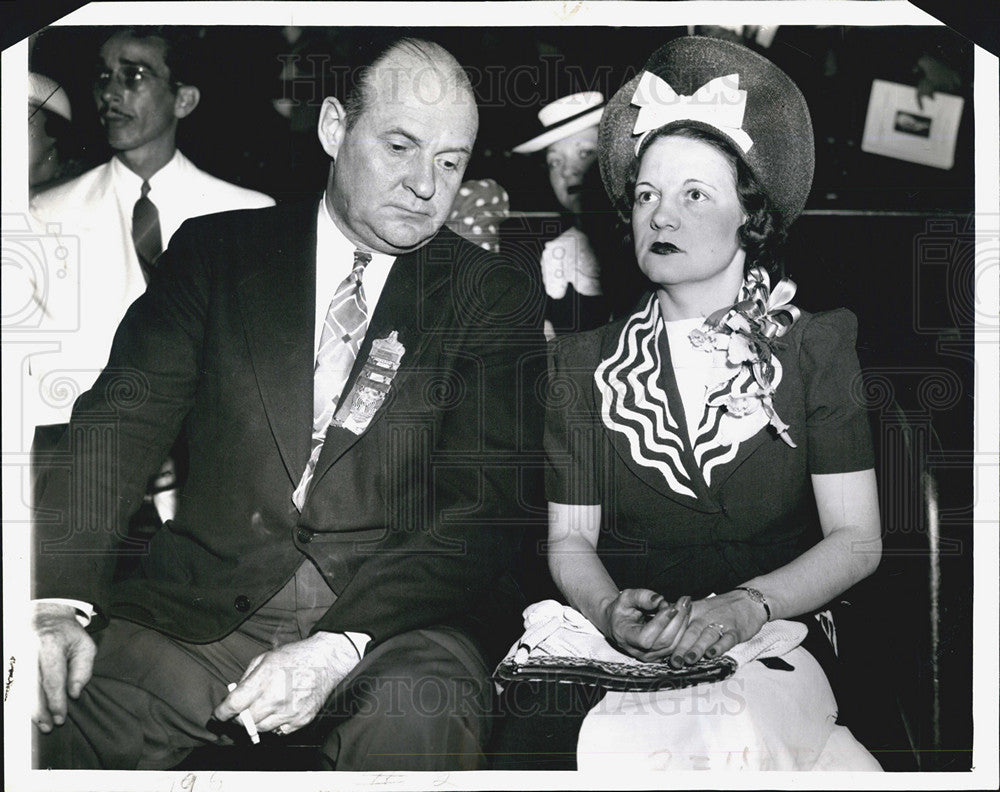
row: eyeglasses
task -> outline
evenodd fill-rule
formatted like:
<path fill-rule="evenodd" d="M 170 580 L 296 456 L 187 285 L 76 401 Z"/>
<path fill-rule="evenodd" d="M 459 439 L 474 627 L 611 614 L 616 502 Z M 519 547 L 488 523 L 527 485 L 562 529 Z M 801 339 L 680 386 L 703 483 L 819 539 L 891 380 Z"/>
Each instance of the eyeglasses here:
<path fill-rule="evenodd" d="M 113 80 L 117 80 L 124 90 L 138 91 L 153 80 L 158 79 L 167 79 L 145 66 L 136 64 L 124 64 L 113 70 L 106 68 L 99 69 L 95 75 L 93 85 L 95 91 L 104 91 Z M 181 84 L 175 80 L 167 80 L 174 88 Z"/>

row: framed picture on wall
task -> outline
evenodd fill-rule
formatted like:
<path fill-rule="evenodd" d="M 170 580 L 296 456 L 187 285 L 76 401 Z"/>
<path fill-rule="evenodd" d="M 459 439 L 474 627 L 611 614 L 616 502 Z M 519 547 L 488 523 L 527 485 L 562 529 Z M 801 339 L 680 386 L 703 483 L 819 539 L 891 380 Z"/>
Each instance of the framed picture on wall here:
<path fill-rule="evenodd" d="M 937 91 L 932 98 L 924 97 L 919 104 L 915 86 L 875 79 L 872 86 L 861 147 L 863 151 L 943 169 L 950 169 L 953 165 L 958 130 L 965 99 Z"/>

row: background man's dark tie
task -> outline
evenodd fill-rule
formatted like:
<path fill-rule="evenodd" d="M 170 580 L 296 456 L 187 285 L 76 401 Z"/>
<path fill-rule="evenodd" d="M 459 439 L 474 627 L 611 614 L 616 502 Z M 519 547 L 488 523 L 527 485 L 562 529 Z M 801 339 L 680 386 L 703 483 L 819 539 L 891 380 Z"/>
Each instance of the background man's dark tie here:
<path fill-rule="evenodd" d="M 133 210 L 132 229 L 133 242 L 143 271 L 144 276 L 147 281 L 156 265 L 157 259 L 162 251 L 162 242 L 158 211 L 156 206 L 148 197 L 151 188 L 148 181 L 144 180 L 141 189 L 141 196 L 136 202 Z"/>

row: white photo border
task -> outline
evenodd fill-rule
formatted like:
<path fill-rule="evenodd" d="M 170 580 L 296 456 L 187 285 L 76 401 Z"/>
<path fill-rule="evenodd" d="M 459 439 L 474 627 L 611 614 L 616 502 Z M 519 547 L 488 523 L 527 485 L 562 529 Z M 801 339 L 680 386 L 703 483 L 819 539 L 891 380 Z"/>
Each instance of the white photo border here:
<path fill-rule="evenodd" d="M 30 639 L 25 620 L 30 567 L 26 490 L 20 475 L 27 462 L 14 409 L 3 399 L 3 530 L 5 717 L 5 788 L 13 790 L 153 790 L 194 792 L 285 788 L 303 791 L 371 789 L 597 789 L 728 788 L 822 789 L 827 788 L 937 789 L 997 788 L 998 782 L 998 593 L 997 589 L 1000 426 L 998 419 L 998 332 L 986 322 L 976 332 L 975 455 L 974 661 L 974 770 L 961 773 L 889 773 L 877 775 L 787 773 L 618 775 L 597 777 L 565 772 L 385 773 L 334 774 L 300 773 L 29 771 L 28 672 L 16 658 Z M 426 3 L 322 2 L 218 2 L 92 3 L 59 20 L 56 25 L 90 25 L 148 23 L 227 25 L 296 25 L 381 26 L 389 19 L 394 27 L 439 25 L 446 26 L 669 26 L 681 24 L 753 24 L 938 25 L 932 16 L 903 1 L 857 2 L 850 0 L 787 0 L 783 2 L 733 2 L 714 0 L 672 3 L 565 0 L 561 2 Z M 997 57 L 976 47 L 975 65 L 977 265 L 977 316 L 998 317 L 998 236 L 1000 224 Z M 26 123 L 27 41 L 21 41 L 2 52 L 2 208 L 5 228 L 27 209 Z M 21 349 L 14 339 L 3 338 L 4 394 L 20 374 Z"/>

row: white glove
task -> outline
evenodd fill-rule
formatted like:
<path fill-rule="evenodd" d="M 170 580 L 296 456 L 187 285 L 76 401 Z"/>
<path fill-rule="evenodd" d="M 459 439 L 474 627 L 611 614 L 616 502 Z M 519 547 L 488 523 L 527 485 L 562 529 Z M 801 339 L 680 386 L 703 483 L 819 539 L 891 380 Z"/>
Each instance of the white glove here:
<path fill-rule="evenodd" d="M 565 296 L 568 284 L 572 283 L 578 293 L 587 296 L 600 296 L 602 293 L 600 285 L 600 265 L 585 234 L 574 226 L 544 245 L 541 261 L 543 283 L 548 296 L 555 300 L 561 299 Z"/>

